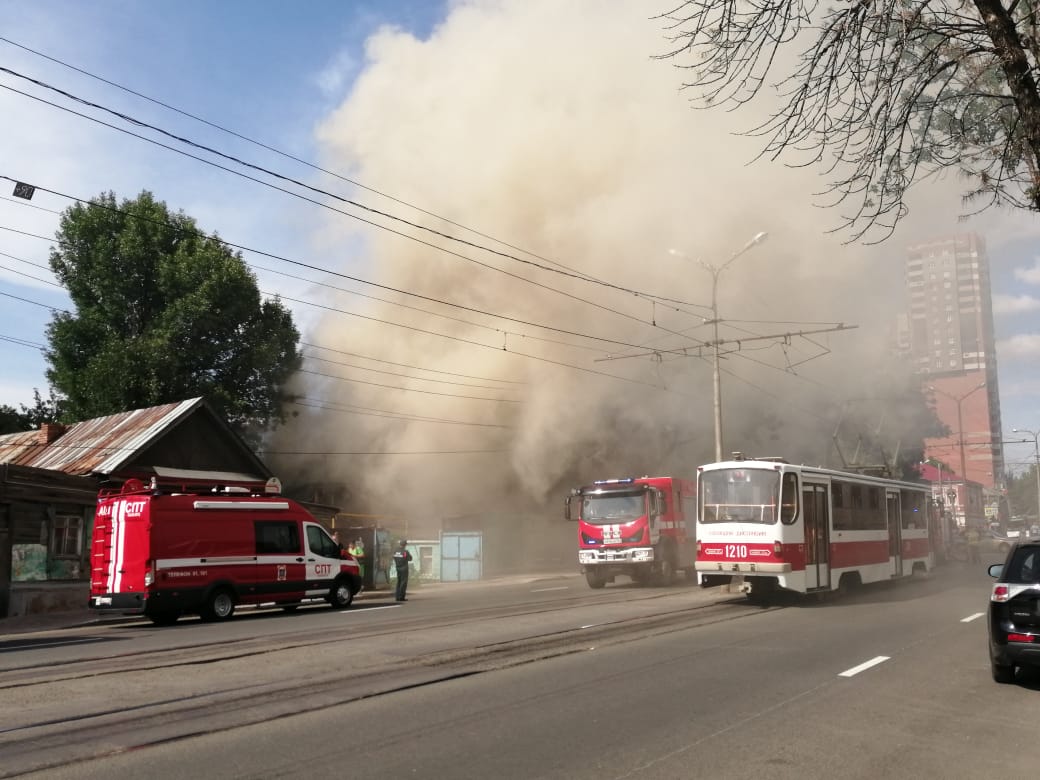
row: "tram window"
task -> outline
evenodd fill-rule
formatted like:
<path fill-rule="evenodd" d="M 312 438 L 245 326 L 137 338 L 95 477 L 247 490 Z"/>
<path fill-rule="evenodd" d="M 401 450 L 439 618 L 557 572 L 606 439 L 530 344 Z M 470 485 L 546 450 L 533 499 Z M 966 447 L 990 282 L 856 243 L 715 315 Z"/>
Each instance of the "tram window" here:
<path fill-rule="evenodd" d="M 781 510 L 780 519 L 783 524 L 789 525 L 795 522 L 797 515 L 797 504 L 798 494 L 797 477 L 795 473 L 786 473 L 783 478 L 781 496 Z"/>
<path fill-rule="evenodd" d="M 834 530 L 848 530 L 852 528 L 852 521 L 851 510 L 847 505 L 845 499 L 847 484 L 839 482 L 832 482 L 832 519 Z"/>
<path fill-rule="evenodd" d="M 901 490 L 901 525 L 903 529 L 925 529 L 927 525 L 927 520 L 924 508 L 924 494 L 915 491 Z"/>

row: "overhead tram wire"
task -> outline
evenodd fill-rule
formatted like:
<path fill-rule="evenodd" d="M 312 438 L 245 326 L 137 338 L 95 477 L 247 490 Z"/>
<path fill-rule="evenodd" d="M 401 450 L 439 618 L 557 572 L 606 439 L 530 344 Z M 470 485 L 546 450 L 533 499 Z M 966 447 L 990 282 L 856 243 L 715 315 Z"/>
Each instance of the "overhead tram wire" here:
<path fill-rule="evenodd" d="M 292 264 L 296 264 L 314 270 L 324 270 L 316 267 L 308 265 L 298 261 L 294 261 L 289 259 L 274 255 L 242 245 L 235 244 L 231 242 L 220 239 L 215 239 L 201 231 L 188 231 L 197 236 L 210 240 L 216 240 L 225 245 L 237 249 L 267 256 L 287 262 Z M 160 222 L 157 220 L 152 220 L 130 212 L 127 212 L 121 209 L 116 209 L 100 204 L 94 204 L 94 206 L 119 213 L 129 217 L 139 219 L 156 224 L 162 224 L 169 227 L 176 227 L 167 222 Z M 743 353 L 738 353 L 741 358 L 774 370 L 782 371 L 787 374 L 792 373 L 782 368 L 768 364 L 763 361 L 756 360 Z M 690 347 L 686 348 L 677 348 L 658 350 L 653 351 L 659 351 L 663 354 L 675 354 L 683 357 L 688 356 L 697 357 L 692 355 L 688 355 L 684 350 L 691 349 L 695 349 L 698 347 Z M 437 299 L 433 299 L 404 291 L 400 291 L 395 288 L 385 288 L 402 294 L 411 295 L 444 304 L 450 306 L 458 306 L 465 309 L 468 308 L 463 306 L 441 301 Z M 71 200 L 80 202 L 84 202 L 83 200 L 63 193 L 42 187 L 37 187 L 42 191 L 47 192 Z M 335 272 L 329 271 L 328 273 L 344 276 L 352 280 L 379 287 L 384 287 L 384 286 L 362 280 Z M 22 231 L 13 231 L 44 240 L 51 241 L 47 237 L 29 233 L 25 233 Z M 319 282 L 312 282 L 311 280 L 303 279 L 314 284 L 325 286 L 329 286 L 335 289 L 339 290 L 343 288 L 336 287 Z M 350 312 L 334 308 L 330 310 L 353 316 L 363 316 L 361 315 L 354 315 Z M 318 305 L 311 302 L 288 298 L 287 299 L 307 305 Z M 273 273 L 284 275 L 293 278 L 301 278 L 270 269 L 266 269 Z M 644 348 L 640 345 L 630 345 L 619 342 L 610 342 L 626 346 L 630 346 L 637 349 Z M 579 337 L 591 338 L 595 339 L 599 337 L 586 336 L 585 334 L 576 334 L 568 332 L 569 335 L 576 335 Z M 10 181 L 15 181 L 10 177 L 0 174 L 0 178 Z M 501 332 L 499 329 L 490 328 L 490 326 L 482 326 L 476 323 L 474 327 L 484 327 Z M 521 337 L 549 341 L 538 337 L 532 337 L 521 336 L 518 334 L 513 334 Z M 650 384 L 649 386 L 661 389 L 668 389 L 656 384 Z M 605 377 L 622 378 L 615 375 L 603 373 Z M 809 379 L 798 374 L 792 374 L 806 381 L 810 381 Z M 534 327 L 544 327 L 547 329 L 552 329 L 547 326 L 542 326 L 535 324 L 530 324 Z M 565 343 L 562 345 L 577 348 L 581 348 L 577 345 L 570 345 Z M 309 345 L 324 349 L 332 349 L 327 347 L 322 347 L 318 345 Z M 4 229 L 13 230 L 13 229 L 0 226 L 0 229 Z M 822 387 L 819 382 L 810 382 Z M 44 209 L 53 213 L 59 213 L 49 209 Z M 498 316 L 481 312 L 487 316 Z M 574 366 L 569 366 L 581 370 L 587 370 Z M 542 359 L 535 356 L 528 356 L 537 359 Z M 625 356 L 618 356 L 613 359 L 618 359 Z M 266 295 L 273 295 L 275 294 L 265 292 Z M 348 379 L 343 378 L 343 381 L 352 381 Z M 354 293 L 362 296 L 367 297 L 360 293 Z M 508 380 L 492 380 L 495 381 L 510 381 Z M 419 369 L 422 370 L 436 370 L 434 369 Z M 518 353 L 514 352 L 514 354 L 527 354 L 525 353 Z M 453 338 L 455 337 L 444 336 L 447 338 Z M 393 302 L 386 301 L 392 305 Z M 398 323 L 388 323 L 396 325 Z M 367 358 L 377 360 L 377 358 Z M 345 290 L 345 292 L 354 292 Z M 325 309 L 330 307 L 321 307 Z M 410 327 L 401 325 L 401 327 Z M 561 343 L 559 342 L 550 342 L 553 343 Z M 434 315 L 437 316 L 444 316 L 442 315 Z M 437 335 L 444 335 L 442 334 L 434 334 Z M 601 373 L 603 372 L 593 372 L 596 373 Z"/>
<path fill-rule="evenodd" d="M 151 124 L 85 99 L 39 80 L 0 65 L 0 72 L 6 73 L 56 93 L 82 105 L 107 113 L 133 125 L 151 130 L 190 147 L 204 151 L 239 165 L 365 211 L 439 237 L 454 242 L 546 271 L 588 283 L 601 286 L 651 301 L 661 301 L 661 297 L 584 275 L 548 266 L 463 239 L 366 205 L 284 175 L 182 137 Z M 571 298 L 621 316 L 643 321 L 619 311 L 567 293 L 487 264 L 473 258 L 380 224 L 246 174 L 68 108 L 7 85 L 0 84 L 2 88 L 190 158 L 350 218 L 498 272 L 540 288 L 567 295 Z M 707 308 L 698 304 L 684 303 L 688 306 Z"/>
<path fill-rule="evenodd" d="M 47 347 L 41 344 L 17 337 L 0 334 L 0 340 L 16 344 L 17 345 L 35 349 L 41 351 L 45 351 Z"/>
<path fill-rule="evenodd" d="M 482 377 L 446 371 L 439 369 L 430 369 L 403 363 L 399 363 L 378 358 L 374 358 L 345 350 L 323 346 L 307 342 L 300 342 L 300 346 L 325 350 L 345 355 L 374 361 L 405 368 L 410 368 L 415 370 L 426 371 L 484 381 L 491 381 L 511 384 L 526 385 L 527 382 L 520 380 L 512 380 Z"/>
<path fill-rule="evenodd" d="M 511 349 L 507 350 L 501 347 L 487 344 L 469 339 L 436 332 L 383 319 L 351 312 L 334 307 L 294 298 L 277 293 L 261 291 L 263 294 L 289 301 L 378 323 L 385 324 L 451 340 L 487 349 L 492 349 L 514 355 L 591 374 L 650 387 L 672 393 L 679 392 L 659 385 L 625 377 L 535 355 Z M 47 237 L 34 234 L 24 233 L 30 236 L 49 241 Z M 39 186 L 39 190 L 68 197 Z M 13 180 L 5 175 L 0 174 L 0 179 Z M 681 392 L 680 395 L 690 395 Z M 58 311 L 65 311 L 58 309 L 54 309 Z"/>
<path fill-rule="evenodd" d="M 455 221 L 333 171 L 324 168 L 206 119 L 61 60 L 4 37 L 0 36 L 0 41 L 16 47 L 86 76 L 220 131 L 310 168 L 407 207 L 456 227 L 530 256 L 573 272 L 587 280 L 596 280 L 591 276 L 577 271 L 569 266 Z M 689 306 L 701 306 L 659 296 L 647 296 L 653 299 Z"/>
<path fill-rule="evenodd" d="M 498 351 L 504 351 L 508 354 L 585 373 L 596 375 L 628 383 L 649 387 L 666 392 L 694 398 L 693 394 L 683 393 L 660 385 L 596 370 L 514 350 L 504 350 L 497 346 L 419 328 L 342 310 L 320 304 L 261 291 L 264 294 L 346 315 L 393 326 L 483 348 Z M 50 309 L 56 312 L 72 313 L 67 310 L 50 306 L 1 292 L 0 294 Z M 356 381 L 340 377 L 329 377 L 346 381 Z"/>
<path fill-rule="evenodd" d="M 190 231 L 170 225 L 170 223 L 152 219 L 117 208 L 98 203 L 89 199 L 85 199 L 42 186 L 33 184 L 38 191 L 49 193 L 68 200 L 83 203 L 89 203 L 99 208 L 154 224 L 158 224 L 183 230 L 187 233 L 209 240 L 218 242 L 225 246 L 245 252 L 249 252 L 318 272 L 346 279 L 399 294 L 413 297 L 446 306 L 476 313 L 486 316 L 551 331 L 599 342 L 636 349 L 644 349 L 642 345 L 634 344 L 592 335 L 518 319 L 450 302 L 401 289 L 381 284 L 339 272 L 305 263 L 244 245 L 234 243 L 221 238 L 216 238 L 199 230 Z M 51 238 L 0 226 L 0 229 L 12 230 L 14 232 L 52 242 Z M 5 174 L 0 174 L 0 179 L 6 180 L 13 183 L 19 180 Z M 330 287 L 334 289 L 341 289 L 323 282 L 313 281 L 312 284 Z M 645 325 L 647 323 L 641 319 L 622 314 L 622 315 Z M 683 334 L 662 329 L 666 332 L 686 338 Z M 501 332 L 505 331 L 489 326 L 478 326 Z M 567 345 L 577 349 L 588 349 L 579 345 Z M 500 272 L 510 276 L 516 276 L 504 271 Z M 283 272 L 273 272 L 288 276 Z M 541 338 L 536 336 L 530 336 L 527 338 Z M 704 346 L 707 344 L 702 342 L 699 346 Z M 618 313 L 610 309 L 606 309 L 614 313 Z M 546 288 L 557 292 L 552 288 Z M 522 334 L 512 334 L 518 336 Z"/>
<path fill-rule="evenodd" d="M 522 404 L 522 400 L 502 398 L 491 398 L 450 393 L 444 393 L 436 391 L 395 386 L 353 378 L 348 378 L 306 369 L 300 368 L 295 370 L 300 373 L 347 381 L 354 384 L 360 384 L 393 390 L 448 397 L 465 400 L 480 401 L 485 401 L 497 403 Z"/>
<path fill-rule="evenodd" d="M 574 331 L 570 331 L 493 313 L 380 284 L 338 272 L 324 269 L 211 236 L 199 230 L 188 231 L 170 223 L 152 219 L 130 212 L 91 201 L 85 201 L 76 197 L 42 187 L 36 187 L 41 191 L 82 203 L 87 202 L 99 208 L 153 224 L 158 224 L 208 240 L 215 241 L 226 247 L 264 256 L 319 272 L 342 277 L 352 281 L 445 306 L 475 313 L 497 319 L 502 319 L 531 327 L 558 332 L 581 338 L 638 347 Z M 274 274 L 401 308 L 491 331 L 579 350 L 596 351 L 593 347 L 526 334 L 512 333 L 494 326 L 463 319 L 352 290 L 328 283 L 258 265 L 254 262 L 249 264 L 250 268 Z M 43 240 L 52 241 L 44 236 L 22 233 Z M 15 181 L 12 177 L 0 175 L 0 179 Z M 51 213 L 61 214 L 51 209 L 43 209 Z M 42 268 L 47 267 L 24 261 Z"/>
<path fill-rule="evenodd" d="M 515 388 L 506 388 L 458 382 L 447 380 L 412 376 L 358 365 L 305 354 L 301 356 L 306 360 L 314 360 L 363 371 L 367 371 L 417 381 L 429 382 L 478 389 L 483 389 L 495 391 L 516 392 Z"/>
<path fill-rule="evenodd" d="M 401 412 L 393 412 L 385 410 L 304 396 L 294 396 L 290 403 L 306 408 L 310 408 L 347 413 L 381 417 L 413 422 L 426 422 L 438 424 L 449 424 L 474 427 L 507 429 L 511 430 L 516 427 L 497 423 L 483 423 L 468 421 L 455 420 Z"/>

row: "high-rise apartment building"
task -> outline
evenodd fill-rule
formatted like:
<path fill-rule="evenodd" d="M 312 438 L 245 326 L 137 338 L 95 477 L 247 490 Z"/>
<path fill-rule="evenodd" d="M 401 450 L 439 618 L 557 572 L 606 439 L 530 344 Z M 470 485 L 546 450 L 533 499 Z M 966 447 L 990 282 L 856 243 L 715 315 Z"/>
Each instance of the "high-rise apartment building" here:
<path fill-rule="evenodd" d="M 1004 462 L 989 267 L 984 241 L 975 234 L 963 234 L 913 245 L 907 249 L 906 280 L 910 308 L 900 340 L 923 379 L 923 391 L 934 399 L 938 417 L 951 430 L 948 437 L 926 440 L 926 455 L 948 464 L 960 476 L 992 488 L 1002 481 Z"/>

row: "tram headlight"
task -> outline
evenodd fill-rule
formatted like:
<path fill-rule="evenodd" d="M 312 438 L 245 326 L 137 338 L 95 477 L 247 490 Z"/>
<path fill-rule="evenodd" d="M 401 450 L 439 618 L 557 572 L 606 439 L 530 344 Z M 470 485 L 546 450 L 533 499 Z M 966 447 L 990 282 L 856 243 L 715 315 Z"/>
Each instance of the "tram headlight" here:
<path fill-rule="evenodd" d="M 774 541 L 773 549 L 773 553 L 775 557 L 783 557 L 783 546 L 781 542 L 777 540 L 778 541 Z"/>

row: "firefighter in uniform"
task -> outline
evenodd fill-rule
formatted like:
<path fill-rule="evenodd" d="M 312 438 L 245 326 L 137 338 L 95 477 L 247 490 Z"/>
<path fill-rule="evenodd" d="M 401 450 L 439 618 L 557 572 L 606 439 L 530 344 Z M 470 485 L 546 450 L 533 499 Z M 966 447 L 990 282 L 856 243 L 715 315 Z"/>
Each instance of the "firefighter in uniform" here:
<path fill-rule="evenodd" d="M 407 550 L 407 541 L 402 539 L 399 544 L 399 548 L 393 553 L 393 559 L 395 566 L 397 578 L 395 597 L 396 601 L 407 601 L 406 594 L 409 574 L 410 564 L 412 557 L 411 553 Z"/>

